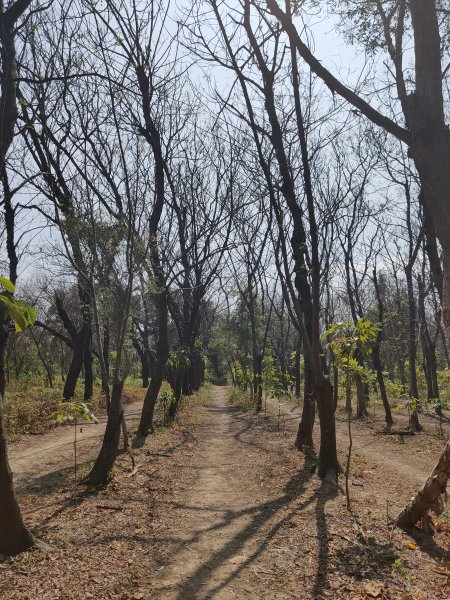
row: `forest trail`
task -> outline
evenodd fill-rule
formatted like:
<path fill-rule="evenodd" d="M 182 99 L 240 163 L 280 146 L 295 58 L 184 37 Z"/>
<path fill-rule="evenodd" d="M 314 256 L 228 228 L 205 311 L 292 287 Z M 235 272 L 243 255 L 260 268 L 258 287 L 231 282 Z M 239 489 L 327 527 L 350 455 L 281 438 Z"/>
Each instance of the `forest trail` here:
<path fill-rule="evenodd" d="M 54 477 L 68 468 L 72 468 L 74 460 L 74 426 L 63 426 L 40 436 L 29 436 L 14 444 L 10 444 L 9 453 L 10 466 L 13 472 L 17 491 L 19 494 L 30 491 L 35 487 L 40 487 L 46 485 L 48 477 Z M 106 415 L 99 416 L 99 424 L 85 423 L 77 425 L 77 448 L 78 462 L 94 458 L 100 447 L 100 443 L 106 427 Z M 139 420 L 142 407 L 142 401 L 137 401 L 126 405 L 125 412 L 128 426 Z M 61 470 L 55 472 L 55 465 Z"/>
<path fill-rule="evenodd" d="M 435 462 L 440 441 L 419 435 L 401 442 L 394 436 L 379 435 L 368 423 L 353 422 L 354 445 L 351 485 L 352 506 L 367 531 L 375 531 L 381 542 L 363 552 L 355 538 L 354 518 L 346 511 L 343 490 L 322 484 L 302 453 L 295 450 L 292 443 L 298 422 L 298 407 L 284 406 L 285 420 L 277 418 L 277 406 L 269 406 L 270 416 L 243 411 L 229 403 L 230 388 L 212 387 L 209 404 L 197 407 L 190 425 L 176 424 L 160 436 L 149 436 L 146 446 L 136 452 L 137 475 L 130 478 L 127 460 L 120 465 L 109 486 L 97 494 L 84 495 L 80 506 L 71 504 L 67 473 L 73 463 L 73 428 L 66 428 L 31 440 L 35 444 L 31 454 L 30 440 L 13 448 L 12 457 L 27 520 L 41 527 L 40 535 L 52 541 L 57 549 L 50 561 L 42 550 L 37 553 L 48 571 L 44 596 L 38 594 L 42 584 L 42 563 L 10 573 L 2 589 L 21 589 L 27 598 L 45 597 L 54 600 L 68 597 L 61 590 L 79 586 L 81 597 L 128 600 L 255 600 L 366 599 L 363 578 L 369 574 L 388 588 L 402 591 L 405 582 L 391 566 L 400 555 L 404 572 L 414 574 L 418 585 L 429 586 L 429 559 L 449 561 L 450 554 L 434 545 L 431 549 L 416 539 L 411 550 L 411 538 L 392 528 L 386 513 L 393 517 L 424 481 Z M 95 458 L 103 427 L 85 427 L 84 458 Z M 345 420 L 337 420 L 339 459 L 344 465 L 348 442 Z M 137 420 L 141 403 L 127 405 L 128 416 Z M 64 570 L 69 558 L 75 566 L 70 573 Z M 431 598 L 449 598 L 446 591 Z M 374 550 L 382 557 L 374 563 Z M 385 595 L 391 600 L 403 595 Z M 101 564 L 108 563 L 108 575 Z"/>
<path fill-rule="evenodd" d="M 259 598 L 258 592 L 253 596 L 250 587 L 246 589 L 245 574 L 239 579 L 240 573 L 258 552 L 261 543 L 259 537 L 253 534 L 257 529 L 255 515 L 262 509 L 260 480 L 256 481 L 246 454 L 253 452 L 238 440 L 233 422 L 240 413 L 228 403 L 229 388 L 213 388 L 212 399 L 205 422 L 200 428 L 198 445 L 190 468 L 195 482 L 189 489 L 184 502 L 174 507 L 174 528 L 179 536 L 180 550 L 163 569 L 162 580 L 154 598 L 184 600 L 213 598 L 217 600 L 226 600 L 244 597 Z"/>

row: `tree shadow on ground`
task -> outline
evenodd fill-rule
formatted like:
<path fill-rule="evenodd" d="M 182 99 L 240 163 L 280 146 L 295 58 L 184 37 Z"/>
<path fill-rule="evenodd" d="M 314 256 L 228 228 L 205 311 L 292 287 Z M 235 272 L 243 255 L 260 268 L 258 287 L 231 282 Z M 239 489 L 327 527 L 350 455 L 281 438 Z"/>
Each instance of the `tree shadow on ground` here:
<path fill-rule="evenodd" d="M 447 564 L 450 562 L 450 551 L 438 544 L 433 536 L 420 529 L 415 529 L 411 534 L 420 550 L 439 563 L 441 562 Z"/>
<path fill-rule="evenodd" d="M 209 528 L 196 531 L 186 543 L 186 541 L 168 558 L 169 562 L 175 561 L 178 552 L 196 543 L 208 532 L 224 530 L 235 521 L 244 517 L 251 517 L 250 521 L 241 531 L 225 542 L 223 546 L 201 564 L 197 568 L 180 586 L 177 595 L 178 600 L 187 600 L 197 598 L 201 591 L 208 582 L 213 580 L 216 573 L 220 567 L 242 552 L 247 542 L 255 539 L 262 533 L 261 529 L 275 519 L 278 514 L 303 493 L 313 474 L 312 463 L 308 460 L 301 471 L 297 472 L 289 481 L 278 498 L 238 511 L 231 510 L 225 511 L 220 521 Z M 316 517 L 318 521 L 318 530 L 320 541 L 320 558 L 316 584 L 317 593 L 326 586 L 328 567 L 328 534 L 325 515 L 325 504 L 337 495 L 337 487 L 328 485 L 323 485 L 303 502 L 285 513 L 283 517 L 269 527 L 269 531 L 264 531 L 263 540 L 259 542 L 255 550 L 234 568 L 233 572 L 205 594 L 203 598 L 212 598 L 231 583 L 235 578 L 263 552 L 279 530 L 285 526 L 302 511 L 317 501 Z M 212 510 L 216 507 L 194 507 L 178 505 L 182 510 Z"/>

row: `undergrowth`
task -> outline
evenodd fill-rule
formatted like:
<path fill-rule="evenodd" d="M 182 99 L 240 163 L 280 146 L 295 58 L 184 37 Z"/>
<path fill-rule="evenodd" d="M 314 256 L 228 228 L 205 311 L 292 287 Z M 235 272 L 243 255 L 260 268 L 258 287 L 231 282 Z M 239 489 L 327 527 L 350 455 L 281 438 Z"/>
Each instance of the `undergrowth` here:
<path fill-rule="evenodd" d="M 55 424 L 55 416 L 58 412 L 59 406 L 62 399 L 63 381 L 55 382 L 55 388 L 50 388 L 42 383 L 37 377 L 35 380 L 13 381 L 8 385 L 4 403 L 4 417 L 7 434 L 10 440 L 14 440 L 24 434 L 42 434 L 49 430 Z M 138 400 L 143 400 L 145 389 L 141 386 L 139 381 L 130 379 L 125 385 L 123 395 L 123 403 L 128 404 Z M 88 404 L 90 410 L 95 414 L 105 411 L 105 402 L 100 386 L 97 382 L 94 387 L 94 396 Z M 73 401 L 78 403 L 83 401 L 83 388 L 82 381 L 80 381 Z"/>

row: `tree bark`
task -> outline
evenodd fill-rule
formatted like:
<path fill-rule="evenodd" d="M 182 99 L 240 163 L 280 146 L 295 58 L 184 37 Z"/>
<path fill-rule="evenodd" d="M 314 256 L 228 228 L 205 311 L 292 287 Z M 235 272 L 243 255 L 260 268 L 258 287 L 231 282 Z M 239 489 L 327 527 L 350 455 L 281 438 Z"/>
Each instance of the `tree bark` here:
<path fill-rule="evenodd" d="M 312 449 L 314 445 L 313 438 L 313 433 L 315 417 L 315 400 L 312 374 L 308 359 L 305 355 L 304 360 L 304 399 L 301 419 L 298 428 L 297 435 L 295 441 L 295 447 L 300 450 Z"/>
<path fill-rule="evenodd" d="M 372 358 L 374 369 L 376 373 L 381 397 L 385 413 L 385 421 L 388 426 L 391 426 L 393 423 L 392 413 L 390 407 L 387 395 L 383 372 L 383 367 L 381 361 L 379 343 L 377 342 L 374 347 L 372 351 Z"/>
<path fill-rule="evenodd" d="M 319 477 L 332 483 L 336 483 L 336 478 L 340 471 L 340 466 L 337 458 L 336 447 L 336 438 L 335 415 L 333 407 L 333 387 L 326 376 L 313 388 L 317 399 L 321 435 L 320 438 L 320 447 L 318 469 Z"/>
<path fill-rule="evenodd" d="M 418 278 L 419 300 L 420 337 L 425 365 L 424 369 L 427 382 L 427 400 L 439 399 L 439 394 L 437 374 L 437 370 L 436 351 L 435 344 L 429 332 L 426 316 L 425 305 L 425 296 L 426 294 L 423 282 L 421 277 Z"/>
<path fill-rule="evenodd" d="M 84 346 L 83 362 L 84 366 L 84 401 L 87 402 L 93 398 L 94 379 L 93 368 L 93 359 L 91 345 L 91 335 L 89 335 Z"/>
<path fill-rule="evenodd" d="M 16 497 L 13 482 L 13 476 L 9 465 L 5 432 L 3 414 L 3 394 L 0 397 L 0 554 L 9 556 L 17 554 L 31 547 L 35 544 L 34 538 L 25 526 Z"/>
<path fill-rule="evenodd" d="M 441 456 L 431 474 L 420 491 L 411 500 L 408 504 L 397 516 L 395 520 L 396 525 L 401 528 L 413 528 L 420 520 L 426 531 L 433 532 L 433 527 L 429 513 L 431 511 L 438 515 L 442 514 L 445 508 L 443 496 L 446 490 L 447 482 L 450 475 L 450 441 L 448 441 Z"/>
<path fill-rule="evenodd" d="M 122 395 L 124 380 L 113 382 L 113 384 L 107 423 L 101 450 L 90 473 L 86 479 L 86 483 L 96 486 L 106 484 L 109 477 L 117 456 L 119 448 L 121 425 L 123 416 L 122 399 Z"/>
<path fill-rule="evenodd" d="M 157 311 L 158 329 L 158 336 L 155 353 L 155 357 L 152 376 L 144 401 L 140 422 L 136 436 L 141 438 L 146 437 L 153 427 L 153 420 L 156 403 L 161 386 L 164 379 L 169 352 L 168 331 L 168 317 L 167 292 L 164 288 L 159 293 L 155 295 L 155 302 Z"/>
<path fill-rule="evenodd" d="M 360 376 L 356 374 L 355 380 L 356 378 L 357 403 L 357 407 L 356 418 L 361 419 L 368 417 L 367 404 L 367 394 L 366 387 Z"/>

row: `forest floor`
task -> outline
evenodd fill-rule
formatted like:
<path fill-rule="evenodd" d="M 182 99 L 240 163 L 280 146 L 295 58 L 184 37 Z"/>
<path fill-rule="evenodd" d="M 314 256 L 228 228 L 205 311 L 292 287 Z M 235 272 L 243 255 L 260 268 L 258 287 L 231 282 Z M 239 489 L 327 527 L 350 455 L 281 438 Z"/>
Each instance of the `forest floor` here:
<path fill-rule="evenodd" d="M 277 600 L 320 598 L 408 600 L 450 599 L 450 518 L 446 512 L 437 523 L 439 531 L 433 539 L 417 530 L 410 536 L 392 527 L 391 519 L 429 475 L 443 444 L 433 419 L 425 417 L 425 432 L 412 437 L 384 436 L 379 418 L 353 423 L 354 447 L 350 485 L 352 512 L 348 513 L 342 488 L 322 484 L 313 471 L 312 462 L 291 447 L 300 409 L 289 404 L 268 406 L 267 415 L 255 415 L 229 403 L 229 388 L 211 388 L 211 403 L 187 401 L 174 428 L 151 435 L 143 447 L 134 451 L 136 467 L 133 471 L 129 455 L 120 455 L 112 480 L 103 490 L 93 492 L 79 485 L 76 499 L 73 492 L 73 427 L 12 445 L 11 455 L 24 515 L 36 535 L 48 543 L 52 550 L 38 549 L 0 563 L 0 600 L 109 599 L 138 600 L 248 599 Z M 92 436 L 83 443 L 81 473 L 86 473 L 98 448 L 101 429 L 87 426 L 79 436 Z M 337 423 L 340 462 L 344 465 L 348 440 L 343 413 Z M 404 415 L 395 415 L 396 427 L 403 428 Z M 138 413 L 139 405 L 129 405 L 127 412 Z M 288 413 L 279 419 L 276 412 Z"/>

